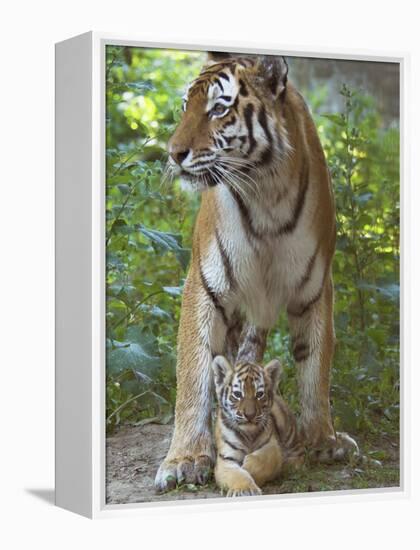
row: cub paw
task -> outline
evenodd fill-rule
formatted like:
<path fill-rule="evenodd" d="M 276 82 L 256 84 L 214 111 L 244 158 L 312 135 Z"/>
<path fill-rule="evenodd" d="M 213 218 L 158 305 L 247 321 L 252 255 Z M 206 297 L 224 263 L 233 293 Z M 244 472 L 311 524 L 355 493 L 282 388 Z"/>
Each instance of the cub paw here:
<path fill-rule="evenodd" d="M 227 490 L 226 495 L 227 497 L 248 496 L 257 496 L 262 495 L 262 491 L 259 487 L 255 485 L 254 487 L 250 486 L 246 488 L 231 488 Z"/>
<path fill-rule="evenodd" d="M 207 455 L 199 455 L 195 456 L 186 456 L 173 459 L 166 459 L 160 466 L 155 478 L 155 490 L 160 493 L 169 491 L 175 489 L 177 485 L 187 484 L 204 485 L 208 482 L 211 476 L 213 464 L 212 458 Z"/>
<path fill-rule="evenodd" d="M 336 432 L 336 437 L 330 436 L 320 448 L 312 449 L 309 452 L 310 459 L 317 462 L 330 464 L 336 462 L 343 462 L 351 460 L 358 460 L 361 456 L 359 448 L 355 440 L 346 433 L 344 432 Z"/>
<path fill-rule="evenodd" d="M 227 497 L 248 496 L 257 496 L 262 494 L 262 491 L 254 481 L 251 476 L 242 478 L 238 478 L 237 480 L 232 480 L 229 485 L 225 485 L 222 490 L 222 495 L 225 490 Z"/>

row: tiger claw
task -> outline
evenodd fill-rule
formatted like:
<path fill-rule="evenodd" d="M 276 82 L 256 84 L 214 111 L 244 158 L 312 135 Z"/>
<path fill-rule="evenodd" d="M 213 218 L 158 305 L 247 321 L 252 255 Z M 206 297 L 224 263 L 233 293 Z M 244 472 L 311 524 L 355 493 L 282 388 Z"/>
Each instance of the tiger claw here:
<path fill-rule="evenodd" d="M 310 450 L 309 455 L 311 461 L 316 462 L 330 464 L 336 462 L 343 462 L 360 458 L 361 456 L 360 450 L 356 441 L 345 432 L 337 432 L 335 438 L 328 439 L 323 447 Z"/>
<path fill-rule="evenodd" d="M 210 456 L 204 455 L 199 455 L 196 457 L 189 456 L 177 459 L 165 460 L 160 466 L 155 478 L 155 488 L 158 493 L 163 493 L 175 489 L 177 485 L 205 485 L 208 481 L 211 475 L 213 462 Z"/>

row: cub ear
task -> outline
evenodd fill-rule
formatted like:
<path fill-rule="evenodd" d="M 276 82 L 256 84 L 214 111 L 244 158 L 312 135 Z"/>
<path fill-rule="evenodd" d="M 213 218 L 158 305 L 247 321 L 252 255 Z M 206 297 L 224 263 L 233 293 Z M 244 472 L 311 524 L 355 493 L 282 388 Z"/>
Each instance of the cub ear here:
<path fill-rule="evenodd" d="M 268 88 L 274 99 L 276 99 L 284 95 L 288 77 L 288 65 L 284 57 L 266 55 L 260 57 L 260 62 L 259 66 L 261 75 L 264 79 Z"/>
<path fill-rule="evenodd" d="M 213 359 L 212 366 L 216 388 L 222 386 L 226 381 L 226 380 L 233 371 L 233 368 L 227 359 L 223 356 L 219 355 Z"/>
<path fill-rule="evenodd" d="M 275 359 L 271 361 L 264 367 L 265 371 L 273 389 L 276 390 L 283 370 L 283 368 L 279 360 Z"/>

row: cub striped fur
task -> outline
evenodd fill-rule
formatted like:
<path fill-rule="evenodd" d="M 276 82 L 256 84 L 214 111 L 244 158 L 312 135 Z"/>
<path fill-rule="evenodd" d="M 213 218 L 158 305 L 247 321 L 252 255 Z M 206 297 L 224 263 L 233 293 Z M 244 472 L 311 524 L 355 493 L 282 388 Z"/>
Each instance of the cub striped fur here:
<path fill-rule="evenodd" d="M 304 448 L 298 433 L 295 417 L 282 398 L 276 391 L 281 371 L 280 361 L 273 360 L 264 367 L 252 362 L 238 363 L 233 367 L 225 357 L 217 355 L 212 364 L 218 404 L 215 432 L 217 454 L 215 472 L 215 479 L 222 492 L 226 492 L 228 496 L 260 495 L 262 487 L 265 483 L 278 477 L 286 465 L 300 466 L 304 458 Z"/>

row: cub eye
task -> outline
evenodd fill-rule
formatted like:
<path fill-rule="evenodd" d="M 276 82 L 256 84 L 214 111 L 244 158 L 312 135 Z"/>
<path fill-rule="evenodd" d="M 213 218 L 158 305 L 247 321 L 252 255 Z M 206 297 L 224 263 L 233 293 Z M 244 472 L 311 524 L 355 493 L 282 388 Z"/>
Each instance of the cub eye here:
<path fill-rule="evenodd" d="M 256 392 L 256 398 L 259 399 L 263 398 L 264 394 L 264 393 L 265 392 L 260 390 Z"/>
<path fill-rule="evenodd" d="M 242 397 L 242 393 L 239 391 L 235 390 L 234 392 L 233 390 L 233 395 L 236 399 L 240 399 Z"/>
<path fill-rule="evenodd" d="M 216 116 L 220 116 L 226 113 L 227 113 L 228 109 L 226 106 L 220 103 L 218 103 L 214 105 L 214 107 L 210 110 L 210 114 Z"/>

